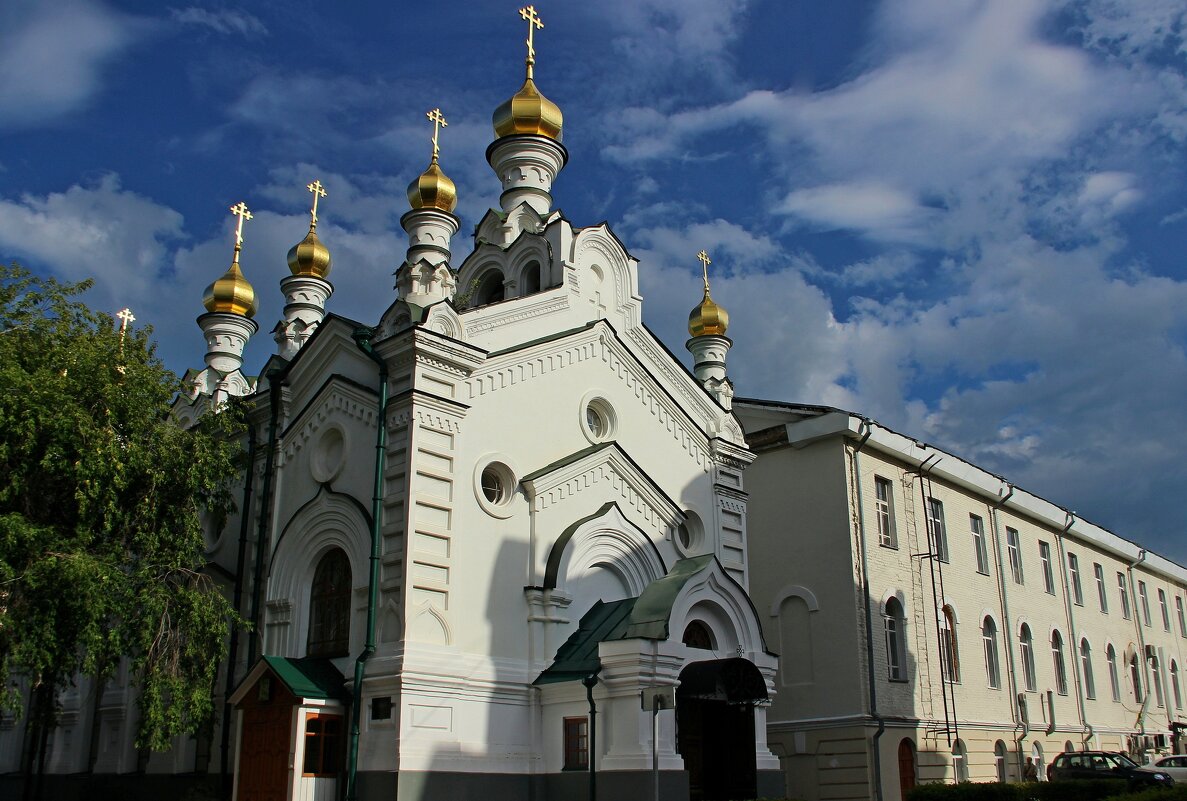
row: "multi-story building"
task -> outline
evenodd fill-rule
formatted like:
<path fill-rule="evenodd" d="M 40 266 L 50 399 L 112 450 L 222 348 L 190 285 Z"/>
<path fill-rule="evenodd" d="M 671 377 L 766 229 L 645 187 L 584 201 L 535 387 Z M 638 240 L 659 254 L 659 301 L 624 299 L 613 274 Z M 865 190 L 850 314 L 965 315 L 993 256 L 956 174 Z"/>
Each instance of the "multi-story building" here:
<path fill-rule="evenodd" d="M 781 668 L 768 720 L 770 745 L 783 761 L 792 797 L 814 799 L 869 798 L 896 801 L 907 787 L 919 782 L 1017 780 L 1028 756 L 1040 769 L 1058 752 L 1088 748 L 1126 750 L 1138 757 L 1174 747 L 1183 715 L 1183 668 L 1187 647 L 1187 570 L 949 453 L 918 442 L 857 414 L 829 408 L 743 399 L 734 403 L 758 459 L 748 470 L 752 587 L 771 647 L 780 654 Z"/>

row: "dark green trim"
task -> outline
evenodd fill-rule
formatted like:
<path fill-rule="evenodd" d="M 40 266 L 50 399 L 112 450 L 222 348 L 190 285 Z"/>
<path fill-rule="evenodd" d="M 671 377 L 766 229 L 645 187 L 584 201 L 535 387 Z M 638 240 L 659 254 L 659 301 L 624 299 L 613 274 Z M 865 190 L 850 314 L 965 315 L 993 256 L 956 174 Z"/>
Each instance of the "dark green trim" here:
<path fill-rule="evenodd" d="M 669 620 L 675 600 L 687 582 L 715 561 L 715 557 L 710 554 L 679 560 L 664 577 L 650 583 L 638 599 L 631 613 L 629 624 L 623 635 L 624 639 L 640 638 L 644 639 L 665 640 L 669 638 Z"/>
<path fill-rule="evenodd" d="M 617 509 L 626 518 L 617 502 L 612 501 L 605 504 L 595 512 L 574 522 L 567 527 L 557 539 L 550 550 L 546 565 L 546 569 L 543 589 L 555 589 L 561 560 L 568 544 L 579 528 L 589 522 L 604 516 L 612 509 Z M 634 526 L 640 537 L 650 545 L 663 570 L 667 571 L 667 566 L 658 548 L 649 536 L 638 527 Z"/>
<path fill-rule="evenodd" d="M 345 703 L 349 702 L 350 697 L 345 688 L 345 678 L 329 659 L 308 657 L 297 659 L 266 655 L 260 658 L 278 679 L 298 698 L 311 698 L 327 700 L 337 700 Z"/>

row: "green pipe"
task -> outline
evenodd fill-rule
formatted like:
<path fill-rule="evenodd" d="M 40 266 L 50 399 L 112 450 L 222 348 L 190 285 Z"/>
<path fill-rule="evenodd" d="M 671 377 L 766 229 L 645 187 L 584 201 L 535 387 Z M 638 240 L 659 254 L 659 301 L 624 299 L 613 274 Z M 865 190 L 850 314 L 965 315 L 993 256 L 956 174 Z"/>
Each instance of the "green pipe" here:
<path fill-rule="evenodd" d="M 277 441 L 282 381 L 280 370 L 273 370 L 268 374 L 270 407 L 270 413 L 268 441 L 258 517 L 257 537 L 254 556 L 253 589 L 247 664 L 249 668 L 254 664 L 257 653 L 264 565 L 266 541 L 272 511 L 271 491 Z"/>
<path fill-rule="evenodd" d="M 353 337 L 359 349 L 379 366 L 379 398 L 377 406 L 377 429 L 372 518 L 371 546 L 365 647 L 355 661 L 353 687 L 352 716 L 348 756 L 347 801 L 357 801 L 356 783 L 362 697 L 362 687 L 365 664 L 375 651 L 375 617 L 379 576 L 386 441 L 386 414 L 388 398 L 388 372 L 386 362 L 374 353 L 370 342 L 375 330 L 362 326 L 354 331 Z"/>

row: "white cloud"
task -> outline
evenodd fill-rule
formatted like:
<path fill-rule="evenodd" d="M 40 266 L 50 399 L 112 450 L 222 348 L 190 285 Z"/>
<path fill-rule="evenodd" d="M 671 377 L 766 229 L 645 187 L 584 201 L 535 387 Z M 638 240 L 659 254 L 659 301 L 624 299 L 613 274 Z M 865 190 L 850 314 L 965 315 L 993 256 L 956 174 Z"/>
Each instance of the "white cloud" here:
<path fill-rule="evenodd" d="M 84 107 L 100 89 L 102 69 L 139 39 L 150 27 L 146 22 L 113 11 L 101 3 L 88 0 L 59 0 L 55 2 L 38 2 L 34 0 L 6 0 L 0 7 L 0 128 L 22 128 L 41 124 Z"/>
<path fill-rule="evenodd" d="M 921 229 L 934 212 L 921 206 L 908 194 L 887 185 L 875 183 L 848 183 L 817 186 L 793 191 L 776 207 L 776 211 L 792 215 L 823 230 L 850 229 L 864 233 L 876 239 L 891 241 L 920 241 Z"/>
<path fill-rule="evenodd" d="M 236 34 L 248 38 L 253 38 L 267 35 L 268 31 L 263 22 L 249 13 L 237 10 L 228 10 L 212 11 L 196 7 L 188 7 L 183 9 L 171 9 L 171 18 L 178 24 L 204 27 L 224 35 Z"/>

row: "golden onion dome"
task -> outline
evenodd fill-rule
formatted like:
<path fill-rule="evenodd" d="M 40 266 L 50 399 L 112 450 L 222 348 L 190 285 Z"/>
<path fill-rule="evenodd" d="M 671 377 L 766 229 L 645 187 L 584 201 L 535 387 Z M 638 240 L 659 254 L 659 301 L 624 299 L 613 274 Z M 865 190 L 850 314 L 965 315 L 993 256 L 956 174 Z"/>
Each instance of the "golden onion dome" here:
<path fill-rule="evenodd" d="M 290 249 L 287 258 L 289 269 L 294 276 L 306 276 L 325 279 L 331 271 L 331 256 L 329 250 L 317 237 L 315 226 L 311 226 L 309 232 L 305 238 Z"/>
<path fill-rule="evenodd" d="M 708 286 L 706 285 L 702 302 L 692 309 L 689 315 L 688 329 L 691 336 L 714 335 L 725 335 L 729 322 L 729 316 L 726 310 L 714 302 L 711 297 Z"/>
<path fill-rule="evenodd" d="M 254 289 L 244 276 L 236 259 L 226 273 L 206 288 L 203 300 L 204 305 L 208 312 L 229 313 L 238 314 L 250 318 L 254 316 L 258 309 L 258 301 Z"/>
<path fill-rule="evenodd" d="M 539 92 L 532 78 L 528 77 L 520 90 L 496 109 L 493 115 L 493 124 L 496 137 L 502 137 L 517 134 L 532 134 L 545 136 L 561 142 L 562 137 L 563 115 L 559 107 Z"/>
<path fill-rule="evenodd" d="M 408 186 L 408 198 L 412 209 L 433 208 L 452 213 L 457 204 L 456 186 L 440 168 L 437 157 L 434 156 L 428 168 Z"/>

